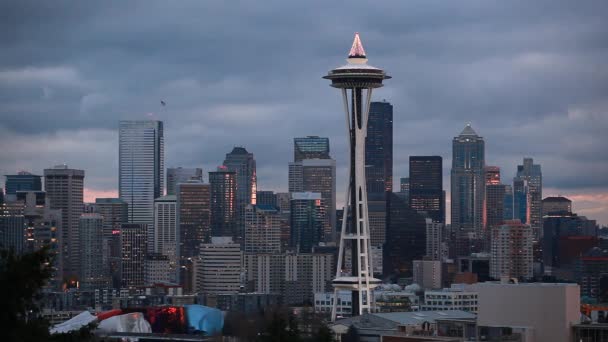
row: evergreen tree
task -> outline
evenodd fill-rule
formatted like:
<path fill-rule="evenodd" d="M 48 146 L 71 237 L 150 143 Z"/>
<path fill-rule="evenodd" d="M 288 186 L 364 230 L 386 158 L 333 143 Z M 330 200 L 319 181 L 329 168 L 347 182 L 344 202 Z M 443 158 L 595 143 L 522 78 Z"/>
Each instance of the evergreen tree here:
<path fill-rule="evenodd" d="M 49 340 L 48 322 L 40 317 L 37 303 L 41 295 L 41 289 L 52 275 L 52 261 L 47 248 L 43 248 L 35 252 L 18 255 L 12 250 L 0 250 L 0 325 L 2 329 L 3 340 L 12 341 L 36 341 Z"/>

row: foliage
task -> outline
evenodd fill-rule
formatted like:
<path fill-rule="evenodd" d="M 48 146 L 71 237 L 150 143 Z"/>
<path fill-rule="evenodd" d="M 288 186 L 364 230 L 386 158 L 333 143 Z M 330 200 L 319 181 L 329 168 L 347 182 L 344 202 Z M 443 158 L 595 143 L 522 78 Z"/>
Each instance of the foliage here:
<path fill-rule="evenodd" d="M 351 325 L 346 333 L 342 338 L 341 341 L 344 342 L 360 342 L 360 336 L 357 328 L 353 325 Z"/>
<path fill-rule="evenodd" d="M 334 335 L 330 328 L 325 324 L 323 322 L 316 333 L 313 337 L 313 341 L 322 342 L 334 342 Z"/>
<path fill-rule="evenodd" d="M 48 322 L 40 317 L 37 302 L 41 295 L 40 291 L 52 274 L 51 259 L 48 248 L 43 248 L 35 252 L 18 255 L 12 250 L 0 250 L 0 308 L 0 324 L 3 328 L 3 339 L 10 341 L 34 341 L 47 340 L 49 336 Z"/>

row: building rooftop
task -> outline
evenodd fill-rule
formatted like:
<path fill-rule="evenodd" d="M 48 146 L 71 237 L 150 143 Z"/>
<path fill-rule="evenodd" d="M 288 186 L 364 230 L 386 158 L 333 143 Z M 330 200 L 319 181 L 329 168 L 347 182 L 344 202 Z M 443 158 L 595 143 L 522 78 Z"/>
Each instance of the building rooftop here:
<path fill-rule="evenodd" d="M 373 314 L 379 317 L 387 319 L 398 323 L 401 325 L 417 325 L 426 321 L 432 323 L 437 319 L 474 319 L 476 315 L 467 311 L 459 310 L 448 310 L 444 311 L 428 311 L 406 312 L 399 312 L 379 313 Z"/>
<path fill-rule="evenodd" d="M 425 322 L 433 323 L 439 319 L 476 319 L 476 314 L 460 310 L 448 310 L 446 311 L 427 311 L 405 312 L 396 312 L 365 314 L 361 316 L 351 317 L 336 321 L 337 324 L 348 326 L 353 324 L 358 328 L 385 329 L 394 329 L 398 326 L 407 325 L 419 325 Z"/>
<path fill-rule="evenodd" d="M 230 154 L 248 154 L 248 151 L 243 147 L 234 147 Z"/>
<path fill-rule="evenodd" d="M 460 136 L 478 136 L 476 132 L 472 128 L 470 123 L 468 123 L 460 134 Z"/>
<path fill-rule="evenodd" d="M 547 197 L 542 200 L 543 202 L 547 201 L 554 202 L 568 202 L 568 203 L 572 202 L 571 200 L 565 197 L 561 196 L 549 196 L 551 197 Z"/>
<path fill-rule="evenodd" d="M 155 199 L 155 202 L 166 202 L 175 201 L 177 200 L 176 195 L 165 195 L 167 196 L 162 196 Z"/>

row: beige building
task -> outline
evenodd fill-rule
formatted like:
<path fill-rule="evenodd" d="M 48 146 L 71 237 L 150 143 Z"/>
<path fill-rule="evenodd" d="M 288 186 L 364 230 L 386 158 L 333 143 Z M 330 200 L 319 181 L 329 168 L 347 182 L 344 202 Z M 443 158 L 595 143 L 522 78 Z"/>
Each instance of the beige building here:
<path fill-rule="evenodd" d="M 441 261 L 431 260 L 413 260 L 413 279 L 414 283 L 418 284 L 422 289 L 438 289 L 442 288 L 442 265 Z"/>
<path fill-rule="evenodd" d="M 199 257 L 194 266 L 195 270 L 193 277 L 195 283 L 194 288 L 195 291 L 206 295 L 213 295 L 229 293 L 239 293 L 241 284 L 242 258 L 240 244 L 234 243 L 231 237 L 211 237 L 211 243 L 201 244 Z"/>
<path fill-rule="evenodd" d="M 507 327 L 514 333 L 520 334 L 525 342 L 567 342 L 572 341 L 572 325 L 580 323 L 580 287 L 576 284 L 550 283 L 508 283 L 486 282 L 472 285 L 478 295 L 478 312 L 477 321 L 479 336 L 495 334 Z"/>
<path fill-rule="evenodd" d="M 533 232 L 531 226 L 520 223 L 519 220 L 512 220 L 492 229 L 491 240 L 490 277 L 496 279 L 500 279 L 504 277 L 511 278 L 521 278 L 528 279 L 533 276 Z"/>

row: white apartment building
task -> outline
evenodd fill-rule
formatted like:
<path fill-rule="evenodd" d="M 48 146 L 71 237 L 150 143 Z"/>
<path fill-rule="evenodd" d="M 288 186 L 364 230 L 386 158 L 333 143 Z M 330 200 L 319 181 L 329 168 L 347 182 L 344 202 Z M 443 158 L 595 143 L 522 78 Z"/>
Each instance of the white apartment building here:
<path fill-rule="evenodd" d="M 195 265 L 196 270 L 194 275 L 195 287 L 194 287 L 197 292 L 209 295 L 213 295 L 229 293 L 238 293 L 241 285 L 242 259 L 240 245 L 233 242 L 231 237 L 211 237 L 211 243 L 201 245 L 199 258 Z"/>

